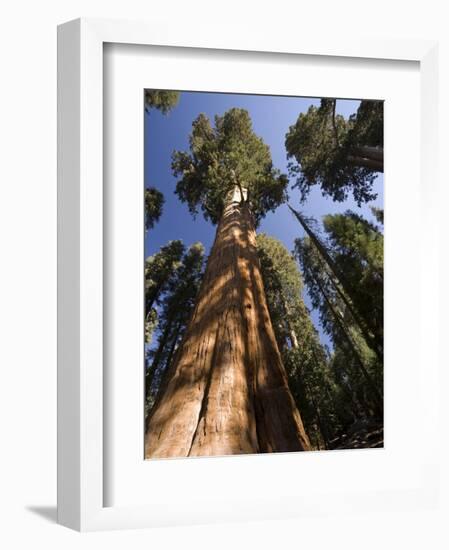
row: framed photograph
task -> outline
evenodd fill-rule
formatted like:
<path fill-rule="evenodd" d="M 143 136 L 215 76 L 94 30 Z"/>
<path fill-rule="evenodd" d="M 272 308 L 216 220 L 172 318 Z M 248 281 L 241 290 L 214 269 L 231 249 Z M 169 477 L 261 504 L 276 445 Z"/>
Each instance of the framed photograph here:
<path fill-rule="evenodd" d="M 58 522 L 80 531 L 349 513 L 353 511 L 417 510 L 437 505 L 438 330 L 425 320 L 438 318 L 438 273 L 436 169 L 437 132 L 436 83 L 438 64 L 435 43 L 418 41 L 315 41 L 309 37 L 272 42 L 258 35 L 228 37 L 220 31 L 194 39 L 180 25 L 166 31 L 155 24 L 83 19 L 59 26 L 58 37 Z M 415 445 L 418 434 L 427 444 Z"/>

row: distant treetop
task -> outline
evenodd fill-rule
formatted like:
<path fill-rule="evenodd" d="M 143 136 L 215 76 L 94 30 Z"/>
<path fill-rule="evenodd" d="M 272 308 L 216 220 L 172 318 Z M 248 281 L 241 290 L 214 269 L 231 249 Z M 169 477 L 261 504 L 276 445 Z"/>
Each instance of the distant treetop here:
<path fill-rule="evenodd" d="M 206 114 L 200 114 L 193 123 L 189 143 L 189 151 L 174 151 L 172 159 L 172 167 L 174 175 L 180 178 L 177 184 L 176 192 L 181 201 L 186 202 L 192 215 L 196 215 L 200 207 L 205 218 L 217 223 L 231 191 L 239 187 L 242 201 L 247 203 L 257 223 L 269 211 L 274 211 L 286 198 L 287 177 L 274 168 L 269 147 L 253 132 L 251 118 L 246 110 L 235 108 L 228 111 L 222 116 L 215 116 L 213 128 Z"/>
<path fill-rule="evenodd" d="M 377 197 L 372 188 L 378 172 L 383 172 L 383 101 L 362 101 L 356 113 L 346 119 L 336 113 L 336 99 L 322 99 L 319 107 L 311 106 L 306 113 L 301 113 L 296 122 L 288 131 L 285 142 L 288 158 L 292 159 L 289 165 L 290 174 L 297 177 L 296 184 L 301 193 L 301 200 L 305 200 L 312 186 L 319 185 L 323 194 L 332 197 L 334 201 L 343 202 L 351 191 L 358 205 L 364 202 L 369 202 Z"/>
<path fill-rule="evenodd" d="M 153 228 L 155 224 L 161 217 L 165 200 L 163 195 L 160 191 L 153 187 L 149 187 L 145 189 L 145 226 L 146 230 Z"/>
<path fill-rule="evenodd" d="M 180 92 L 176 91 L 162 90 L 145 90 L 145 109 L 148 113 L 152 108 L 160 110 L 163 114 L 167 114 L 169 112 L 178 104 L 180 97 Z"/>

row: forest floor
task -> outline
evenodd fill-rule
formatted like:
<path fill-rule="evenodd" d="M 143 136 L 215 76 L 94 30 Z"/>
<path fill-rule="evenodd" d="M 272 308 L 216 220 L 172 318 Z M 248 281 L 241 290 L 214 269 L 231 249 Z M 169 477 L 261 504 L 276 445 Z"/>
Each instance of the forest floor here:
<path fill-rule="evenodd" d="M 361 421 L 353 424 L 347 431 L 331 441 L 330 442 L 329 448 L 333 450 L 338 449 L 349 449 L 372 448 L 383 448 L 384 444 L 383 425 L 384 424 L 372 422 Z"/>

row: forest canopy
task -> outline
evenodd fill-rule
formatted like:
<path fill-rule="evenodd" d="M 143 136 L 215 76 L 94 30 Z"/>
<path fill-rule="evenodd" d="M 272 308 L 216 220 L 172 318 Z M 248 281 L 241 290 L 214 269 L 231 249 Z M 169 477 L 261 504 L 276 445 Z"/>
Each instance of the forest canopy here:
<path fill-rule="evenodd" d="M 176 193 L 181 201 L 187 204 L 191 213 L 196 215 L 199 207 L 204 216 L 216 224 L 222 214 L 227 197 L 237 185 L 243 200 L 247 202 L 257 222 L 269 211 L 273 211 L 284 200 L 288 181 L 287 177 L 274 168 L 268 146 L 253 132 L 251 120 L 247 111 L 235 108 L 228 111 L 222 116 L 215 116 L 213 127 L 207 115 L 201 114 L 194 120 L 189 140 L 189 151 L 175 151 L 173 155 L 172 168 L 175 175 L 179 178 L 176 188 Z"/>
<path fill-rule="evenodd" d="M 281 109 L 282 102 L 275 97 L 147 90 L 145 94 L 145 120 L 154 138 L 146 157 L 145 218 L 145 454 L 146 458 L 175 457 L 316 450 L 383 446 L 383 258 L 384 222 L 382 198 L 383 146 L 383 102 L 375 101 L 346 102 L 334 99 L 309 100 L 289 97 L 298 110 Z M 314 186 L 320 190 L 321 197 L 310 192 Z"/>
<path fill-rule="evenodd" d="M 319 185 L 323 194 L 332 197 L 334 201 L 343 202 L 351 191 L 359 207 L 362 202 L 368 202 L 376 198 L 373 188 L 373 183 L 378 172 L 383 172 L 383 103 L 379 101 L 362 101 L 356 113 L 347 119 L 336 113 L 337 99 L 322 99 L 319 107 L 310 106 L 306 113 L 301 113 L 295 124 L 290 127 L 285 139 L 285 144 L 288 156 L 291 161 L 289 165 L 291 176 L 296 178 L 296 186 L 299 190 L 302 203 L 306 200 L 312 186 Z"/>

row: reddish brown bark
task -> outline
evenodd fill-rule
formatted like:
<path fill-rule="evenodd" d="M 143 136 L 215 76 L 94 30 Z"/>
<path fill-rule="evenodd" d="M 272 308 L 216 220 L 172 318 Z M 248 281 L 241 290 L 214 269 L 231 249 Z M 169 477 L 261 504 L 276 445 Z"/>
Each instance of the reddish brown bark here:
<path fill-rule="evenodd" d="M 166 383 L 148 419 L 145 443 L 145 458 L 177 457 L 309 450 L 310 445 L 298 411 L 288 387 L 287 378 L 276 342 L 267 307 L 256 247 L 256 235 L 251 215 L 246 204 L 232 202 L 226 208 L 219 224 L 194 312 L 168 374 Z"/>

